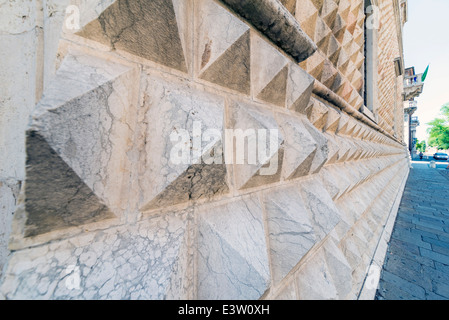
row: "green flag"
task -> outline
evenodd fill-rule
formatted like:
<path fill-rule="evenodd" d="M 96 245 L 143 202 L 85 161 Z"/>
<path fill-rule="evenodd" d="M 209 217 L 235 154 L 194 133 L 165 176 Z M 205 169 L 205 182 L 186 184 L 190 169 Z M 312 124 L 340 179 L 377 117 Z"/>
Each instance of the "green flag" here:
<path fill-rule="evenodd" d="M 430 65 L 428 65 L 422 77 L 421 81 L 424 82 L 427 76 L 429 68 Z"/>

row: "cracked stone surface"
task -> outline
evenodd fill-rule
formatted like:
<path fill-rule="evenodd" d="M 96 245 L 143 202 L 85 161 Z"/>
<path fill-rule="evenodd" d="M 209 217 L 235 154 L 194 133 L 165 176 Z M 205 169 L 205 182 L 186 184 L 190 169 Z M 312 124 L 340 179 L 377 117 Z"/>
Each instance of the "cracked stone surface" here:
<path fill-rule="evenodd" d="M 141 0 L 136 1 L 122 0 L 118 0 L 103 11 L 97 18 L 85 26 L 78 34 L 79 35 L 99 42 L 107 45 L 114 49 L 119 49 L 158 63 L 186 72 L 187 68 L 184 56 L 181 39 L 179 34 L 175 10 L 172 1 L 162 0 L 145 1 Z"/>
<path fill-rule="evenodd" d="M 188 299 L 192 297 L 192 278 L 191 269 L 192 257 L 189 249 L 191 236 L 188 227 L 191 214 L 187 211 L 174 214 L 169 214 L 135 224 L 87 234 L 72 239 L 44 245 L 36 248 L 22 250 L 13 256 L 9 263 L 10 267 L 6 272 L 4 281 L 0 290 L 7 299 L 111 299 L 115 300 L 128 299 Z"/>
<path fill-rule="evenodd" d="M 363 11 L 359 1 L 271 0 L 79 0 L 81 30 L 70 33 L 65 25 L 56 48 L 69 0 L 47 0 L 41 12 L 42 1 L 18 1 L 25 6 L 23 12 L 2 1 L 0 7 L 13 14 L 0 21 L 1 37 L 8 44 L 2 62 L 7 74 L 2 79 L 12 93 L 0 98 L 7 107 L 1 110 L 0 142 L 4 142 L 3 131 L 11 132 L 0 167 L 0 263 L 6 262 L 0 283 L 0 299 L 356 299 L 403 178 L 408 174 L 407 152 L 402 145 L 343 111 L 312 90 L 322 83 L 357 109 L 363 101 L 359 95 L 361 54 Z M 280 134 L 251 150 L 244 148 L 244 164 L 225 161 L 224 148 L 230 144 L 225 129 L 256 130 L 247 140 L 254 142 L 262 130 L 275 130 Z M 388 108 L 396 104 L 383 91 L 378 125 L 387 131 L 392 122 Z M 26 108 L 35 109 L 26 128 Z M 35 86 L 37 92 L 25 93 L 22 88 Z M 12 222 L 11 234 L 1 233 Z M 8 124 L 20 118 L 17 129 Z M 5 216 L 17 208 L 13 218 Z M 19 69 L 25 80 L 16 78 Z M 248 161 L 256 155 L 257 164 Z M 36 67 L 44 69 L 26 73 Z"/>
<path fill-rule="evenodd" d="M 312 247 L 318 242 L 309 212 L 306 208 L 299 191 L 299 188 L 290 186 L 288 187 L 266 192 L 264 198 L 264 202 L 267 219 L 267 231 L 269 236 L 270 248 L 270 256 L 273 278 L 276 283 L 283 279 L 290 271 Z"/>
<path fill-rule="evenodd" d="M 262 217 L 262 209 L 257 197 L 251 196 L 216 206 L 211 210 L 207 208 L 198 208 L 198 214 L 199 218 L 198 243 L 198 299 L 258 299 L 269 286 L 270 280 L 265 234 Z"/>
<path fill-rule="evenodd" d="M 127 167 L 126 150 L 130 148 L 131 134 L 135 112 L 130 83 L 135 75 L 133 70 L 122 65 L 86 56 L 69 55 L 63 62 L 54 80 L 49 86 L 44 97 L 36 108 L 27 135 L 27 175 L 24 192 L 26 217 L 24 235 L 28 237 L 60 229 L 113 218 L 120 209 L 122 197 L 127 194 L 122 188 L 126 182 L 125 174 Z"/>
<path fill-rule="evenodd" d="M 109 210 L 76 174 L 57 154 L 48 144 L 43 137 L 34 131 L 29 131 L 27 137 L 27 148 L 28 152 L 27 167 L 27 179 L 25 185 L 25 208 L 27 216 L 25 231 L 25 238 L 72 226 L 94 222 L 115 217 L 113 213 Z M 41 178 L 46 177 L 47 181 Z"/>
<path fill-rule="evenodd" d="M 329 194 L 326 192 L 324 187 L 316 177 L 305 181 L 301 185 L 301 193 L 307 208 L 311 211 L 313 223 L 317 236 L 322 239 L 335 227 L 340 220 L 340 214 Z"/>
<path fill-rule="evenodd" d="M 307 175 L 310 173 L 312 165 L 318 149 L 318 143 L 309 132 L 305 126 L 301 118 L 292 117 L 282 114 L 278 114 L 277 119 L 279 126 L 285 137 L 283 168 L 283 175 L 285 179 L 292 179 Z"/>
<path fill-rule="evenodd" d="M 143 129 L 146 137 L 144 149 L 141 155 L 140 174 L 140 187 L 142 191 L 140 206 L 143 210 L 205 198 L 226 193 L 228 189 L 226 174 L 226 167 L 224 163 L 222 137 L 224 133 L 223 127 L 224 103 L 223 98 L 193 90 L 187 86 L 178 86 L 165 82 L 161 79 L 148 77 L 144 72 L 142 100 L 144 122 L 147 126 Z M 170 138 L 172 134 L 176 135 L 174 141 Z"/>
<path fill-rule="evenodd" d="M 272 183 L 280 180 L 284 149 L 284 139 L 272 112 L 248 104 L 239 102 L 232 102 L 228 124 L 228 129 L 233 129 L 236 136 L 247 137 L 238 139 L 233 146 L 233 155 L 243 157 L 243 163 L 238 163 L 237 158 L 233 160 L 236 181 L 238 188 L 244 189 L 253 187 L 258 185 Z M 256 150 L 249 148 L 257 146 L 260 141 L 265 148 L 265 153 L 258 150 L 255 156 Z M 266 133 L 266 140 L 260 135 L 259 129 Z M 273 130 L 278 134 L 272 138 L 270 130 Z M 239 152 L 238 148 L 239 144 L 246 147 Z"/>

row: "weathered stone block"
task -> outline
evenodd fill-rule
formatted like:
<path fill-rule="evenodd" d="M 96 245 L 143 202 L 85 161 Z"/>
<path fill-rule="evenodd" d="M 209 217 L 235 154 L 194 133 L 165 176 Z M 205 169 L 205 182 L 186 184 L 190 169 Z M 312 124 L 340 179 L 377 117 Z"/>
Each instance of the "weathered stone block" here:
<path fill-rule="evenodd" d="M 267 224 L 270 247 L 270 258 L 274 281 L 277 283 L 285 277 L 290 271 L 312 247 L 318 240 L 315 234 L 314 226 L 311 219 L 310 214 L 306 207 L 297 187 L 293 186 L 271 191 L 265 193 L 264 198 L 265 209 L 267 218 Z"/>
<path fill-rule="evenodd" d="M 28 154 L 27 165 L 27 179 L 25 185 L 25 208 L 26 212 L 25 237 L 34 236 L 56 230 L 116 217 L 100 200 L 75 173 L 57 154 L 48 144 L 43 137 L 34 131 L 29 131 L 27 135 L 27 150 Z"/>
<path fill-rule="evenodd" d="M 305 114 L 307 113 L 309 103 L 315 81 L 315 79 L 296 64 L 290 64 L 289 71 L 287 86 L 287 93 L 286 102 L 288 108 L 297 112 Z"/>
<path fill-rule="evenodd" d="M 197 18 L 195 26 L 195 32 L 198 36 L 198 40 L 196 50 L 196 72 L 199 78 L 245 94 L 250 94 L 251 84 L 251 52 L 250 48 L 251 44 L 249 26 L 247 25 L 228 10 L 214 1 L 204 0 L 196 1 L 195 14 Z"/>
<path fill-rule="evenodd" d="M 124 226 L 86 234 L 70 239 L 43 245 L 37 248 L 25 249 L 12 254 L 9 266 L 5 273 L 5 280 L 0 289 L 7 299 L 82 299 L 115 300 L 134 299 L 193 299 L 193 285 L 191 245 L 190 221 L 191 216 L 189 211 L 168 214 L 140 222 L 132 226 Z"/>
<path fill-rule="evenodd" d="M 223 131 L 224 102 L 223 98 L 201 92 L 187 86 L 171 84 L 161 79 L 153 78 L 144 71 L 142 82 L 143 87 L 142 102 L 146 126 L 142 129 L 146 139 L 139 166 L 141 194 L 140 207 L 142 211 L 208 197 L 225 193 L 228 189 L 223 152 Z"/>
<path fill-rule="evenodd" d="M 261 206 L 256 196 L 242 198 L 234 201 L 212 207 L 208 206 L 199 209 L 196 213 L 198 217 L 198 285 L 198 299 L 259 299 L 269 286 L 270 280 L 267 251 Z"/>
<path fill-rule="evenodd" d="M 175 9 L 171 0 L 136 1 L 118 0 L 103 11 L 97 18 L 85 26 L 78 34 L 79 35 L 93 40 L 109 46 L 113 49 L 118 49 L 181 71 L 187 72 L 186 60 L 185 61 L 184 50 L 180 36 L 177 18 Z"/>
<path fill-rule="evenodd" d="M 323 250 L 318 251 L 296 275 L 298 290 L 298 298 L 301 300 L 334 300 L 338 299 L 338 293 L 331 275 Z"/>
<path fill-rule="evenodd" d="M 325 135 L 317 129 L 307 121 L 303 121 L 304 125 L 314 139 L 317 143 L 317 148 L 310 170 L 311 173 L 318 173 L 324 165 L 328 160 L 329 154 L 328 141 Z"/>
<path fill-rule="evenodd" d="M 276 182 L 280 180 L 284 149 L 284 139 L 272 112 L 266 109 L 253 105 L 241 102 L 233 101 L 229 109 L 229 114 L 228 127 L 234 133 L 227 136 L 227 147 L 226 151 L 228 160 L 227 163 L 234 163 L 235 180 L 238 188 L 241 189 L 249 188 L 265 184 Z M 236 138 L 234 142 L 234 135 Z"/>
<path fill-rule="evenodd" d="M 319 147 L 317 142 L 307 129 L 302 119 L 282 114 L 277 114 L 277 120 L 284 137 L 286 137 L 284 145 L 283 175 L 284 179 L 292 179 L 307 175 L 311 172 L 311 168 Z"/>
<path fill-rule="evenodd" d="M 324 187 L 317 178 L 305 180 L 300 184 L 301 194 L 307 208 L 312 214 L 312 218 L 315 232 L 319 239 L 323 239 L 337 224 L 340 220 L 340 214 L 329 194 L 326 192 Z"/>
<path fill-rule="evenodd" d="M 69 55 L 63 62 L 53 82 L 49 85 L 33 115 L 33 119 L 27 134 L 27 177 L 25 182 L 24 197 L 26 217 L 24 233 L 27 237 L 115 217 L 113 213 L 118 211 L 122 204 L 122 197 L 126 195 L 126 173 L 129 168 L 125 152 L 129 150 L 136 113 L 134 98 L 131 82 L 136 80 L 136 73 L 132 68 L 116 63 L 103 61 L 97 58 L 86 56 Z"/>
<path fill-rule="evenodd" d="M 283 107 L 285 106 L 286 99 L 287 81 L 289 70 L 287 63 L 288 61 L 278 50 L 265 40 L 254 33 L 251 40 L 251 81 L 253 88 L 253 93 L 255 97 L 264 101 Z"/>

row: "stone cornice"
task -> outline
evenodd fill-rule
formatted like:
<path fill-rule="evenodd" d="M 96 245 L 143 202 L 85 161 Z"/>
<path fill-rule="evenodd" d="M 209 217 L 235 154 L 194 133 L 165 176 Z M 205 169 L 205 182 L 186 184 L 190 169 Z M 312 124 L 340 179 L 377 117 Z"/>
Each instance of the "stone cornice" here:
<path fill-rule="evenodd" d="M 331 103 L 343 111 L 350 116 L 363 123 L 369 126 L 375 130 L 386 136 L 392 140 L 402 145 L 404 145 L 400 140 L 393 136 L 364 114 L 355 109 L 348 103 L 342 98 L 335 93 L 320 82 L 317 79 L 314 84 L 313 93 L 325 100 Z"/>
<path fill-rule="evenodd" d="M 316 45 L 301 28 L 299 23 L 278 0 L 219 0 L 252 25 L 297 62 L 303 61 L 313 54 L 317 49 Z"/>

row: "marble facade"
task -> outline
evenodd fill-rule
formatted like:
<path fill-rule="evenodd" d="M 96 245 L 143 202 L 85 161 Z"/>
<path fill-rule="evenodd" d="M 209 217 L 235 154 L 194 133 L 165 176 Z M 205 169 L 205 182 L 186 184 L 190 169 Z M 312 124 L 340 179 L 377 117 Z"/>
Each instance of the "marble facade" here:
<path fill-rule="evenodd" d="M 402 110 L 402 103 L 386 103 L 379 107 L 381 120 L 376 122 L 359 111 L 363 104 L 363 0 L 249 1 L 247 8 L 232 0 L 66 0 L 64 5 L 46 6 L 56 12 L 42 21 L 53 26 L 44 45 L 53 48 L 43 59 L 42 93 L 29 110 L 30 122 L 24 126 L 23 173 L 15 179 L 21 183 L 0 195 L 0 199 L 15 215 L 4 223 L 8 245 L 0 285 L 0 296 L 12 299 L 358 299 L 384 229 L 409 170 L 406 146 L 382 118 Z M 79 9 L 79 29 L 67 30 L 68 5 Z M 250 132 L 245 141 L 249 144 L 240 150 L 227 132 Z M 270 130 L 277 133 L 276 137 L 257 146 L 258 156 L 248 146 Z M 378 0 L 383 10 L 394 7 L 394 0 Z M 53 31 L 58 24 L 61 34 Z"/>

